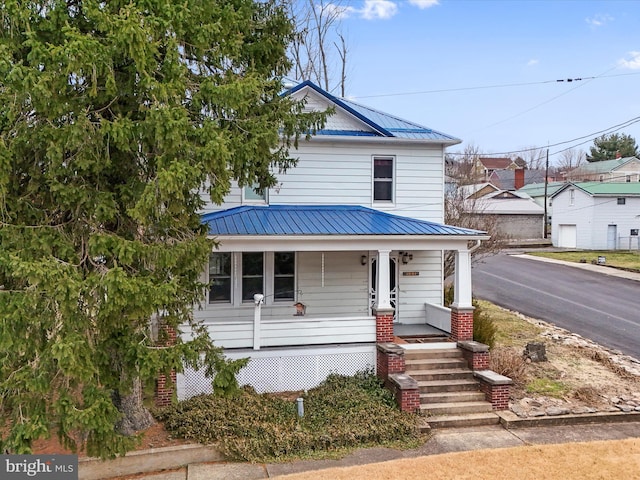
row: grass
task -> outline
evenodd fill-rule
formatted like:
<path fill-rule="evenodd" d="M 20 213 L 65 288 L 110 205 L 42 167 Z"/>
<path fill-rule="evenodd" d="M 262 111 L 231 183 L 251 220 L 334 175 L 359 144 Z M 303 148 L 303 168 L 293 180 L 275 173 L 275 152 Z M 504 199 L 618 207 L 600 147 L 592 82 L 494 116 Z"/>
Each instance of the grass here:
<path fill-rule="evenodd" d="M 532 394 L 544 395 L 556 398 L 561 398 L 567 395 L 570 391 L 570 387 L 559 381 L 543 377 L 534 379 L 526 385 L 526 389 L 527 393 Z"/>
<path fill-rule="evenodd" d="M 640 251 L 590 251 L 574 251 L 552 252 L 530 252 L 531 255 L 578 263 L 597 263 L 598 257 L 604 256 L 606 260 L 605 265 L 610 266 L 640 271 Z"/>
<path fill-rule="evenodd" d="M 486 314 L 493 320 L 497 327 L 496 340 L 496 346 L 524 348 L 526 344 L 532 341 L 538 341 L 542 338 L 539 335 L 542 329 L 533 324 L 522 319 L 516 314 L 487 301 L 479 300 L 478 303 Z"/>

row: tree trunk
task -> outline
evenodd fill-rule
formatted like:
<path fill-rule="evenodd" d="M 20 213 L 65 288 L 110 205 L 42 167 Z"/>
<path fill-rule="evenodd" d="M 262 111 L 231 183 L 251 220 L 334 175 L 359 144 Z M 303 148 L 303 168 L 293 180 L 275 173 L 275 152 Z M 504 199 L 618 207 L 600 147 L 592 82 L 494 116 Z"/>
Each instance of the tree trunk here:
<path fill-rule="evenodd" d="M 142 384 L 141 379 L 137 378 L 133 380 L 133 386 L 131 392 L 127 395 L 121 396 L 119 392 L 114 392 L 113 399 L 114 404 L 123 415 L 119 422 L 115 426 L 116 431 L 127 436 L 132 436 L 137 432 L 145 429 L 154 424 L 154 419 L 150 413 L 143 404 L 142 399 Z"/>

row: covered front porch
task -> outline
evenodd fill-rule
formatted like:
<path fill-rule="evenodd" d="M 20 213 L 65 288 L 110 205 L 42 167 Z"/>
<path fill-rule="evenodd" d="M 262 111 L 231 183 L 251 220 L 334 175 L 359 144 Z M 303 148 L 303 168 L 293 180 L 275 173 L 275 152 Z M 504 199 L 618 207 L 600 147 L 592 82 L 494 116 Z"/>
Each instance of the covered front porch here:
<path fill-rule="evenodd" d="M 212 254 L 206 280 L 210 286 L 206 302 L 194 311 L 194 316 L 207 328 L 215 344 L 222 347 L 229 358 L 250 357 L 251 361 L 238 377 L 241 384 L 250 384 L 259 391 L 303 390 L 315 386 L 330 373 L 352 374 L 360 370 L 377 368 L 377 345 L 392 342 L 396 336 L 414 336 L 442 335 L 454 340 L 470 340 L 472 332 L 471 273 L 471 248 L 485 238 L 484 233 L 390 214 L 359 206 L 297 206 L 273 205 L 236 208 L 204 215 L 203 220 L 218 243 Z M 443 251 L 455 250 L 455 299 L 450 309 L 443 307 Z M 209 391 L 211 383 L 199 372 L 187 371 L 178 376 L 178 398 Z M 182 334 L 186 339 L 191 332 L 183 330 Z"/>
<path fill-rule="evenodd" d="M 457 326 L 457 313 L 471 311 L 471 250 L 486 236 L 481 232 L 399 216 L 359 206 L 328 206 L 272 205 L 239 207 L 203 215 L 203 221 L 219 243 L 212 255 L 207 280 L 211 286 L 207 303 L 195 313 L 210 330 L 213 340 L 225 348 L 262 348 L 307 345 L 364 343 L 391 341 L 395 335 L 428 335 L 443 332 L 459 340 L 468 334 Z M 455 251 L 455 299 L 450 309 L 443 307 L 443 252 Z"/>

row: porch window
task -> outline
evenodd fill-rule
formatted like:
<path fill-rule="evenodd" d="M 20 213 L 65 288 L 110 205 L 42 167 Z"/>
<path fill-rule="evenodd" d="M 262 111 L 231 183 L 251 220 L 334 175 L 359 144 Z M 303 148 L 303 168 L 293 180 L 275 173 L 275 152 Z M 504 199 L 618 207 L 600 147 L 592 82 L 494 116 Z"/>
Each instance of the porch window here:
<path fill-rule="evenodd" d="M 246 252 L 242 254 L 242 302 L 253 301 L 254 294 L 259 293 L 264 293 L 264 254 L 261 252 Z"/>
<path fill-rule="evenodd" d="M 231 302 L 231 253 L 211 253 L 209 260 L 209 303 L 227 303 Z"/>
<path fill-rule="evenodd" d="M 373 198 L 374 202 L 393 202 L 393 193 L 394 187 L 393 183 L 394 161 L 392 157 L 374 157 L 373 162 Z"/>
<path fill-rule="evenodd" d="M 293 301 L 295 296 L 295 252 L 274 252 L 274 299 L 277 301 Z"/>

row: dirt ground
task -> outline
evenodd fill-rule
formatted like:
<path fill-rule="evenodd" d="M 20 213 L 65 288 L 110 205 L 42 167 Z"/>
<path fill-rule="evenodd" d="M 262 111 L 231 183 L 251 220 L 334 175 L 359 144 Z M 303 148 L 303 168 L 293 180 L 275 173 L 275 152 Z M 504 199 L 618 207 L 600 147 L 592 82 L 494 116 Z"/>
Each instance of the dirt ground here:
<path fill-rule="evenodd" d="M 276 477 L 282 480 L 393 480 L 397 479 L 410 480 L 420 480 L 427 478 L 434 480 L 468 479 L 475 480 L 515 479 L 522 480 L 539 480 L 640 479 L 640 439 L 629 440 L 520 447 L 444 454 L 397 460 L 360 466 L 330 469 Z"/>
<path fill-rule="evenodd" d="M 587 339 L 547 323 L 522 316 L 522 318 L 540 328 L 540 332 L 534 340 L 545 345 L 547 361 L 526 363 L 522 381 L 516 383 L 512 391 L 510 407 L 512 411 L 522 417 L 540 416 L 548 413 L 550 408 L 553 413 L 584 413 L 626 411 L 640 411 L 640 362 L 636 359 L 610 349 L 605 348 Z"/>

